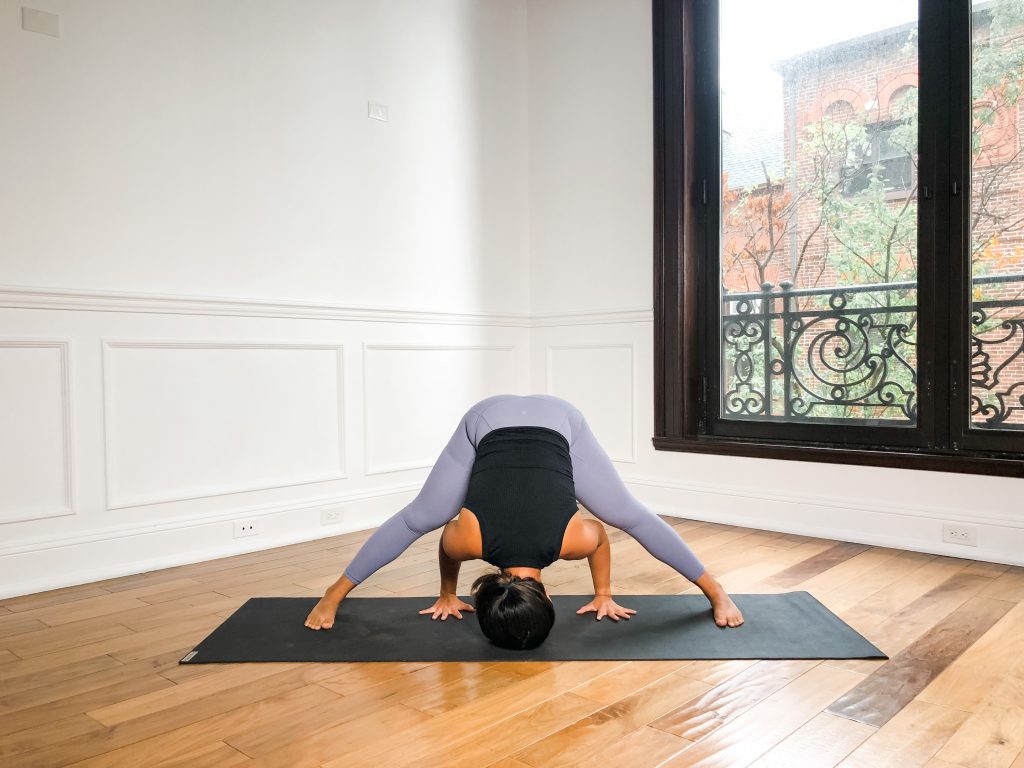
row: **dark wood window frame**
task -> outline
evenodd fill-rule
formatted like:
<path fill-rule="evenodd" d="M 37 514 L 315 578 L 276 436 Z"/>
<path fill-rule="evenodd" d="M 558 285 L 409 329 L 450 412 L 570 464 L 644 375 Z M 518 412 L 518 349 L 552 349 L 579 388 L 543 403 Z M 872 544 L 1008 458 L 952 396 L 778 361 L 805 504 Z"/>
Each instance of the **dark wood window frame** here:
<path fill-rule="evenodd" d="M 922 397 L 915 427 L 827 425 L 756 422 L 726 422 L 718 416 L 718 323 L 707 322 L 710 286 L 718 282 L 717 252 L 718 192 L 718 91 L 717 46 L 716 0 L 652 0 L 654 71 L 654 381 L 655 449 L 1024 477 L 1024 433 L 973 428 L 968 417 L 970 382 L 969 327 L 958 319 L 969 316 L 967 247 L 970 195 L 962 180 L 970 178 L 970 0 L 922 0 L 919 25 L 920 119 L 918 217 L 921 258 L 918 270 L 918 367 Z M 950 307 L 949 315 L 937 312 L 937 307 Z"/>

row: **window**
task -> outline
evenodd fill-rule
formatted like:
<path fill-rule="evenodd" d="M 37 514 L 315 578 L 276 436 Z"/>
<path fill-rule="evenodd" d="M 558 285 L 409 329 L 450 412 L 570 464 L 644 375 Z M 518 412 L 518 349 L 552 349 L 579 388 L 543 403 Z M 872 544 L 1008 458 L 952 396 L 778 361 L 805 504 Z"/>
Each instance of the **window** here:
<path fill-rule="evenodd" d="M 763 5 L 737 0 L 654 0 L 655 82 L 655 446 L 661 448 L 1024 476 L 1024 159 L 1021 155 L 1019 94 L 1024 94 L 1024 3 L 1012 0 L 862 0 L 855 15 L 842 5 L 788 0 Z"/>
<path fill-rule="evenodd" d="M 873 183 L 880 183 L 889 200 L 897 192 L 902 198 L 913 186 L 913 156 L 893 138 L 904 123 L 879 123 L 867 127 L 867 140 L 864 146 L 859 149 L 855 164 L 844 167 L 842 176 L 845 182 L 843 186 L 843 194 L 847 197 L 863 195 Z"/>

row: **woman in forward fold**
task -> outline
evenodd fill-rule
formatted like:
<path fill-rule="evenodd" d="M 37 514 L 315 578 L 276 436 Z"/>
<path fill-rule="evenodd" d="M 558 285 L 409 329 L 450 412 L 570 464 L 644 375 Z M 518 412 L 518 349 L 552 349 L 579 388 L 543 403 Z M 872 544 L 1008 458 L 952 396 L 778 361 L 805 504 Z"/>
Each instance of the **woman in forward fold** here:
<path fill-rule="evenodd" d="M 541 580 L 541 570 L 558 559 L 589 559 L 595 590 L 594 599 L 576 613 L 596 612 L 596 618 L 627 619 L 636 611 L 617 605 L 610 592 L 610 545 L 602 524 L 579 516 L 577 498 L 598 520 L 627 532 L 650 553 L 696 584 L 710 601 L 715 623 L 722 628 L 742 625 L 743 616 L 719 582 L 711 576 L 675 530 L 630 494 L 579 410 L 563 399 L 548 395 L 497 395 L 478 402 L 464 415 L 416 498 L 377 529 L 307 617 L 305 626 L 315 630 L 332 628 L 340 603 L 354 587 L 395 558 L 423 534 L 445 525 L 439 547 L 441 593 L 433 607 L 420 612 L 444 619 L 475 609 L 455 596 L 461 561 L 481 558 L 502 570 L 476 579 L 471 589 L 481 630 L 493 643 L 510 648 L 534 648 L 544 640 L 554 621 L 554 610 Z"/>

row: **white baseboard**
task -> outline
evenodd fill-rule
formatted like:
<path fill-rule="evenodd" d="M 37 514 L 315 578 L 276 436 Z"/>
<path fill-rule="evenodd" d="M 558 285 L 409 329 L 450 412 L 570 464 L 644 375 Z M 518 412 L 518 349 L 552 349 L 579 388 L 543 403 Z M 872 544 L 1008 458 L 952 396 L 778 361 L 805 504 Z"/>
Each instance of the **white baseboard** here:
<path fill-rule="evenodd" d="M 17 543 L 0 550 L 0 600 L 13 597 L 243 554 L 374 528 L 407 502 L 390 498 L 398 494 L 414 495 L 418 485 L 405 485 L 358 497 L 337 498 L 309 503 L 247 508 L 175 521 L 167 520 L 140 526 L 125 526 L 90 531 L 84 535 Z M 261 531 L 256 537 L 232 538 L 232 520 L 258 518 Z M 319 525 L 319 511 L 322 507 L 346 505 L 346 521 L 328 526 Z M 203 537 L 207 537 L 212 544 L 205 547 L 194 546 Z M 360 502 L 370 510 L 347 511 Z M 87 563 L 84 567 L 75 568 L 69 563 Z M 347 563 L 339 562 L 339 574 Z M 61 564 L 60 568 L 52 566 L 54 559 Z M 183 538 L 191 546 L 181 546 Z"/>
<path fill-rule="evenodd" d="M 1009 565 L 1024 566 L 1024 520 L 983 515 L 966 514 L 961 511 L 924 509 L 904 506 L 864 505 L 830 497 L 804 496 L 753 492 L 653 478 L 624 478 L 624 482 L 635 489 L 638 499 L 648 495 L 644 488 L 655 488 L 661 491 L 661 499 L 644 502 L 652 511 L 662 515 L 794 534 Z M 943 522 L 967 523 L 977 527 L 979 546 L 968 546 L 943 542 L 941 536 Z M 899 537 L 886 532 L 894 528 L 894 518 L 901 518 Z M 724 511 L 716 506 L 731 506 L 739 511 Z M 808 521 L 807 516 L 814 516 L 823 522 Z"/>

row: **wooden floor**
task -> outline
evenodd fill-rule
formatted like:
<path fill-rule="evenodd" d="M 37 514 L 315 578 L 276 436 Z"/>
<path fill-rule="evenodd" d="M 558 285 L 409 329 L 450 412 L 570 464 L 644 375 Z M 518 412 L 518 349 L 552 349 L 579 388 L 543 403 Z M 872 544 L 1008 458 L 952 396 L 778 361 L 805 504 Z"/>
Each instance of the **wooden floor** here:
<path fill-rule="evenodd" d="M 668 519 L 731 593 L 758 593 L 807 590 L 892 657 L 887 660 L 815 660 L 427 664 L 423 663 L 183 665 L 176 662 L 251 595 L 319 596 L 367 537 L 366 532 L 7 600 L 0 603 L 0 766 L 387 766 L 454 766 L 512 768 L 563 766 L 783 766 L 1023 768 L 1024 756 L 1024 568 L 692 521 Z M 613 533 L 613 581 L 618 594 L 697 592 L 693 585 L 645 553 L 632 539 Z M 437 588 L 436 533 L 364 583 L 353 595 L 430 595 Z M 546 568 L 544 579 L 553 593 L 583 593 L 590 587 L 585 561 Z M 486 566 L 478 562 L 464 565 L 460 593 Z"/>

